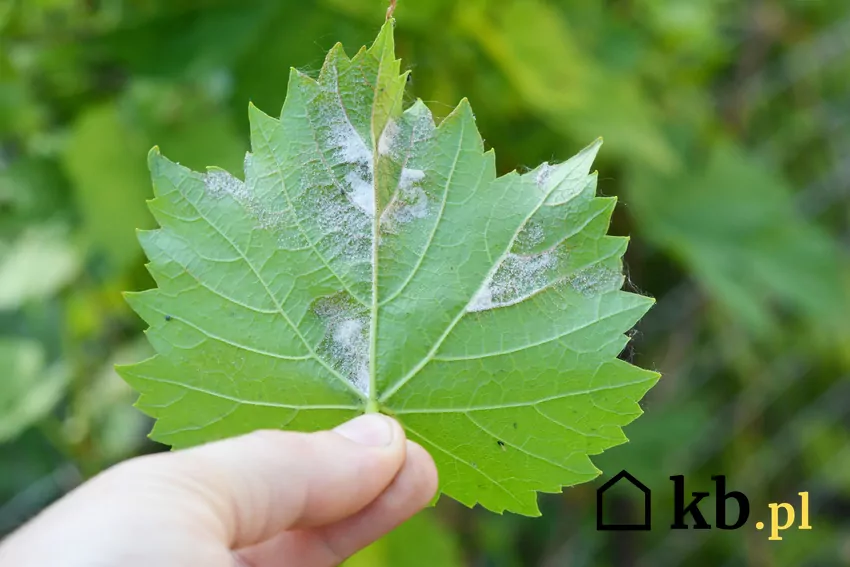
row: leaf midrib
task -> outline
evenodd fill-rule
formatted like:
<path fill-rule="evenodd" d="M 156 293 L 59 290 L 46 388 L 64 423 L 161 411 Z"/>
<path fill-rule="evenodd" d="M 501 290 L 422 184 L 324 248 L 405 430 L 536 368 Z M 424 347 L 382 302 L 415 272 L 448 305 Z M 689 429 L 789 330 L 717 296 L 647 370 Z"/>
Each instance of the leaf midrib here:
<path fill-rule="evenodd" d="M 379 139 L 375 139 L 375 113 L 378 97 L 375 89 L 370 118 L 370 124 L 372 159 L 372 181 L 373 203 L 372 234 L 371 253 L 372 257 L 370 311 L 369 348 L 368 356 L 369 386 L 366 413 L 378 413 L 378 407 L 376 399 L 377 381 L 376 377 L 377 361 L 378 303 L 377 299 L 378 283 L 380 224 L 381 215 L 379 209 L 378 180 L 378 161 L 380 157 L 376 147 Z M 386 53 L 386 41 L 379 61 L 376 81 L 380 82 Z M 337 82 L 337 91 L 340 104 L 345 112 Z"/>

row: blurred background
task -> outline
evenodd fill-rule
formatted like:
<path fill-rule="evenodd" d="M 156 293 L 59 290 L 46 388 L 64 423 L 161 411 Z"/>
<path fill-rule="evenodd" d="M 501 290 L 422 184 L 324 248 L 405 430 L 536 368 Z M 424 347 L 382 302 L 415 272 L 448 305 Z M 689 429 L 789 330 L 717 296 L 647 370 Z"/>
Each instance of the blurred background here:
<path fill-rule="evenodd" d="M 646 414 L 625 430 L 631 441 L 594 459 L 604 473 L 597 482 L 541 497 L 542 519 L 471 511 L 446 499 L 351 561 L 358 566 L 797 566 L 850 565 L 850 310 L 847 297 L 850 235 L 850 4 L 845 0 L 501 0 L 401 0 L 396 11 L 398 53 L 413 74 L 408 96 L 425 100 L 437 116 L 445 116 L 463 95 L 470 99 L 486 144 L 495 148 L 501 172 L 567 158 L 600 135 L 606 139 L 598 161 L 600 193 L 621 198 L 611 231 L 633 237 L 626 259 L 631 289 L 658 298 L 623 357 L 664 374 L 643 403 Z M 0 0 L 0 535 L 7 533 L 71 488 L 116 461 L 163 448 L 145 439 L 151 423 L 131 406 L 135 397 L 111 367 L 150 355 L 141 324 L 119 292 L 152 287 L 134 231 L 154 224 L 144 204 L 151 191 L 145 160 L 150 146 L 195 170 L 214 163 L 239 175 L 248 140 L 247 102 L 275 115 L 283 105 L 289 66 L 316 73 L 328 48 L 340 40 L 351 54 L 376 36 L 387 8 L 383 0 Z M 743 490 L 751 500 L 751 522 L 739 531 L 671 531 L 672 490 L 669 475 L 685 474 L 689 490 L 713 489 L 711 474 L 726 474 L 730 489 Z M 653 489 L 654 529 L 649 532 L 597 532 L 595 489 L 624 467 Z M 782 542 L 770 542 L 752 523 L 767 516 L 767 502 L 797 502 L 799 491 L 809 491 L 811 531 L 787 530 Z M 632 502 L 615 500 L 614 514 L 637 518 Z M 710 498 L 701 506 L 710 521 L 714 503 Z"/>

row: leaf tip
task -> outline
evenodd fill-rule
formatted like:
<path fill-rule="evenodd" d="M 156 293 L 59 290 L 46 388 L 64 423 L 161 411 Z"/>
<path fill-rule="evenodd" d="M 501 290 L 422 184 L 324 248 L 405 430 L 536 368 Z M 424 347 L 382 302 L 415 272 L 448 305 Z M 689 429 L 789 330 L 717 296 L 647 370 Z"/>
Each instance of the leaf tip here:
<path fill-rule="evenodd" d="M 391 12 L 388 12 L 388 17 L 382 25 L 378 35 L 372 45 L 372 49 L 383 41 L 393 41 L 393 32 L 396 26 L 396 19 L 393 17 Z"/>
<path fill-rule="evenodd" d="M 441 126 L 444 124 L 451 123 L 453 119 L 466 119 L 471 118 L 472 121 L 476 120 L 472 111 L 471 105 L 467 97 L 463 97 L 452 111 L 442 120 Z"/>
<path fill-rule="evenodd" d="M 535 501 L 534 508 L 534 509 L 528 512 L 523 512 L 520 514 L 533 518 L 537 518 L 542 516 L 542 513 L 539 508 L 536 502 Z"/>
<path fill-rule="evenodd" d="M 587 157 L 591 163 L 594 160 L 600 149 L 603 143 L 603 137 L 597 137 L 597 138 L 582 150 L 581 149 L 580 155 L 588 156 Z M 588 169 L 590 165 L 588 162 Z"/>
<path fill-rule="evenodd" d="M 147 158 L 148 165 L 150 170 L 152 171 L 156 163 L 162 156 L 160 148 L 157 144 L 149 150 Z"/>

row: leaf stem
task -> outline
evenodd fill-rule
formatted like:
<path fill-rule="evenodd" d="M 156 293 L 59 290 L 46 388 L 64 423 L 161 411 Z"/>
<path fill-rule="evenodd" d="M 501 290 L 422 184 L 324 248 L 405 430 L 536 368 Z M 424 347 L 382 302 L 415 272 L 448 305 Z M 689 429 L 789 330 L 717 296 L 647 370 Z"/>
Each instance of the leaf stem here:
<path fill-rule="evenodd" d="M 365 409 L 365 413 L 380 413 L 380 406 L 378 402 L 374 397 L 370 396 L 366 403 Z"/>
<path fill-rule="evenodd" d="M 386 14 L 386 20 L 390 20 L 393 16 L 393 14 L 397 4 L 397 0 L 390 0 L 390 1 Z"/>

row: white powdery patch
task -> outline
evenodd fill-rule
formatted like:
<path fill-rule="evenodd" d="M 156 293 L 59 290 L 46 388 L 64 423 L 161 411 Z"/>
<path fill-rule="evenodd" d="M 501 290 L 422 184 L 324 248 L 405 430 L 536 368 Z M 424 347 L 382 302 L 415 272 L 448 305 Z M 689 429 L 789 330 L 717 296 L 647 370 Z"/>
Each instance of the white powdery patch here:
<path fill-rule="evenodd" d="M 340 296 L 323 299 L 314 309 L 324 323 L 327 332 L 319 350 L 328 357 L 335 368 L 349 380 L 359 390 L 365 394 L 369 393 L 370 381 L 368 365 L 369 357 L 369 319 L 352 308 L 351 302 Z"/>
<path fill-rule="evenodd" d="M 424 179 L 426 173 L 422 170 L 418 169 L 404 168 L 401 174 L 399 182 L 399 189 L 403 191 L 407 190 Z"/>
<path fill-rule="evenodd" d="M 378 151 L 379 155 L 388 157 L 400 164 L 406 164 L 409 157 L 417 148 L 431 139 L 434 133 L 435 127 L 432 115 L 425 105 L 418 100 L 398 121 L 390 119 L 381 134 L 378 141 Z"/>
<path fill-rule="evenodd" d="M 549 179 L 554 167 L 547 162 L 545 162 L 539 166 L 538 171 L 535 177 L 535 181 L 539 188 L 544 188 Z"/>
<path fill-rule="evenodd" d="M 386 125 L 379 139 L 378 148 L 379 155 L 389 155 L 393 150 L 396 143 L 396 138 L 398 134 L 399 130 L 397 123 L 393 120 L 391 118 Z"/>
<path fill-rule="evenodd" d="M 406 168 L 402 170 L 399 183 L 399 190 L 403 206 L 396 211 L 395 219 L 399 222 L 407 222 L 415 218 L 424 218 L 428 213 L 428 198 L 420 184 L 425 177 L 425 172 L 419 169 L 412 169 Z"/>
<path fill-rule="evenodd" d="M 513 254 L 508 254 L 497 269 L 495 273 L 482 287 L 467 307 L 467 311 L 474 312 L 512 305 L 520 302 L 541 290 L 551 283 L 550 271 L 557 263 L 557 256 L 552 250 L 532 256 L 524 256 Z"/>
<path fill-rule="evenodd" d="M 565 279 L 565 283 L 571 287 L 577 292 L 585 296 L 592 296 L 617 289 L 619 289 L 622 285 L 623 276 L 621 272 L 605 266 L 600 265 L 596 265 L 573 274 Z"/>
<path fill-rule="evenodd" d="M 362 138 L 347 119 L 344 118 L 334 124 L 327 142 L 335 149 L 337 159 L 351 169 L 346 174 L 344 180 L 347 189 L 346 195 L 352 203 L 367 215 L 373 217 L 375 213 L 375 203 L 373 183 L 374 178 L 372 154 Z"/>
<path fill-rule="evenodd" d="M 375 211 L 373 156 L 372 150 L 353 126 L 341 102 L 328 104 L 321 109 L 330 131 L 325 141 L 333 150 L 337 164 L 345 164 L 347 171 L 344 176 L 345 193 L 352 204 L 369 217 L 374 217 Z M 330 86 L 325 86 L 325 92 L 330 100 L 337 100 L 339 88 L 337 70 L 332 66 L 329 70 L 332 82 Z"/>
<path fill-rule="evenodd" d="M 278 236 L 278 243 L 283 249 L 304 247 L 303 241 L 299 234 L 288 228 L 287 224 L 292 212 L 284 209 L 276 209 L 262 203 L 255 192 L 257 180 L 256 172 L 253 171 L 255 157 L 247 151 L 244 161 L 245 183 L 224 170 L 216 169 L 209 170 L 203 177 L 207 193 L 218 200 L 228 195 L 241 204 L 244 209 L 255 218 L 260 229 L 271 231 Z"/>
<path fill-rule="evenodd" d="M 543 227 L 538 223 L 529 221 L 523 228 L 517 238 L 517 244 L 523 248 L 527 249 L 536 246 L 545 240 L 545 235 Z"/>
<path fill-rule="evenodd" d="M 419 169 L 405 168 L 401 172 L 398 184 L 398 192 L 394 200 L 384 213 L 381 220 L 383 226 L 391 232 L 395 231 L 396 225 L 427 217 L 429 212 L 429 201 L 427 195 L 420 185 L 425 178 L 425 172 Z"/>
<path fill-rule="evenodd" d="M 344 120 L 333 132 L 329 141 L 341 150 L 341 156 L 345 162 L 355 164 L 368 165 L 372 160 L 372 154 L 360 135 L 348 121 Z"/>
<path fill-rule="evenodd" d="M 315 220 L 322 234 L 329 240 L 333 256 L 343 258 L 352 263 L 365 263 L 370 262 L 371 252 L 371 224 L 369 216 L 365 215 L 363 209 L 355 204 L 353 194 L 348 194 L 344 197 L 330 198 L 318 204 L 315 213 Z"/>
<path fill-rule="evenodd" d="M 368 320 L 364 318 L 356 319 L 342 319 L 333 329 L 332 341 L 338 358 L 343 360 L 343 366 L 346 370 L 349 377 L 357 388 L 368 395 L 369 387 L 368 352 Z"/>
<path fill-rule="evenodd" d="M 348 185 L 349 191 L 347 195 L 349 199 L 355 205 L 369 216 L 374 216 L 375 212 L 375 206 L 374 191 L 372 182 L 366 179 L 357 170 L 352 170 L 346 174 L 345 180 Z"/>
<path fill-rule="evenodd" d="M 345 264 L 345 272 L 352 268 L 356 273 L 355 278 L 368 280 L 372 243 L 372 223 L 375 207 L 373 184 L 373 156 L 368 137 L 361 136 L 350 120 L 339 94 L 337 70 L 329 65 L 319 92 L 309 104 L 309 117 L 317 142 L 316 148 L 305 148 L 299 163 L 294 164 L 300 172 L 300 186 L 292 194 L 293 225 L 296 230 L 307 230 L 310 240 L 326 261 Z"/>
<path fill-rule="evenodd" d="M 250 200 L 250 195 L 246 188 L 245 183 L 224 170 L 214 169 L 207 172 L 204 176 L 204 182 L 207 192 L 212 196 L 218 198 L 228 195 L 240 202 L 247 204 Z"/>
<path fill-rule="evenodd" d="M 258 158 L 250 152 L 246 152 L 243 165 L 245 178 L 245 198 L 241 203 L 257 220 L 259 228 L 270 232 L 276 236 L 279 247 L 286 250 L 293 250 L 302 248 L 306 245 L 305 240 L 293 220 L 294 215 L 291 208 L 280 199 L 277 204 L 268 204 L 270 200 L 266 194 L 264 205 L 263 188 L 257 185 L 267 180 L 267 176 L 262 171 L 263 158 Z M 268 187 L 264 189 L 268 194 Z"/>

